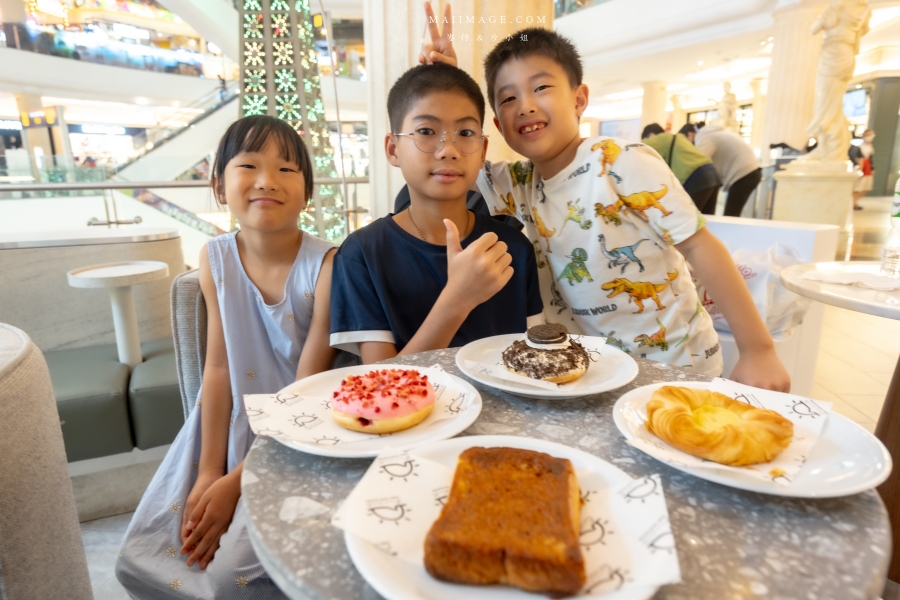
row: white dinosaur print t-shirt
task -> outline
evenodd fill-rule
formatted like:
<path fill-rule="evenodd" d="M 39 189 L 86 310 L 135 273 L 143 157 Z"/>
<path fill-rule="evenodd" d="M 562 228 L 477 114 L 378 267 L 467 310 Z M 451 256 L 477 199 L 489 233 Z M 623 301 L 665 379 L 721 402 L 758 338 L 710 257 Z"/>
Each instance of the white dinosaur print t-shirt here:
<path fill-rule="evenodd" d="M 546 321 L 565 325 L 572 333 L 606 337 L 610 344 L 632 355 L 675 365 L 692 367 L 708 375 L 719 376 L 723 368 L 718 338 L 711 320 L 701 304 L 682 255 L 672 246 L 690 237 L 705 225 L 705 220 L 664 161 L 650 146 L 601 136 L 582 141 L 574 161 L 554 177 L 544 180 L 534 173 L 532 162 L 486 162 L 477 183 L 494 213 L 514 215 L 525 224 L 525 232 L 535 247 Z"/>

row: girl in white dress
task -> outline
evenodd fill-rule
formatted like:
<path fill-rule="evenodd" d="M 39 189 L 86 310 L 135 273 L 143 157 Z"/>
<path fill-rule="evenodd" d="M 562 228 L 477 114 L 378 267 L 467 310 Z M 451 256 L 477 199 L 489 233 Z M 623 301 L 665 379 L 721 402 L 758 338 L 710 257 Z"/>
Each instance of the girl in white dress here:
<path fill-rule="evenodd" d="M 200 395 L 196 405 L 151 482 L 129 526 L 116 567 L 117 578 L 134 598 L 253 599 L 285 598 L 264 572 L 250 545 L 246 529 L 247 516 L 239 492 L 244 459 L 254 438 L 242 400 L 244 394 L 273 393 L 297 379 L 329 369 L 334 353 L 328 342 L 331 269 L 334 245 L 298 231 L 298 217 L 312 194 L 313 175 L 310 159 L 302 140 L 288 124 L 273 117 L 253 116 L 232 123 L 219 144 L 212 182 L 217 201 L 228 206 L 240 225 L 240 231 L 211 239 L 200 255 L 199 277 L 208 312 L 207 352 Z"/>

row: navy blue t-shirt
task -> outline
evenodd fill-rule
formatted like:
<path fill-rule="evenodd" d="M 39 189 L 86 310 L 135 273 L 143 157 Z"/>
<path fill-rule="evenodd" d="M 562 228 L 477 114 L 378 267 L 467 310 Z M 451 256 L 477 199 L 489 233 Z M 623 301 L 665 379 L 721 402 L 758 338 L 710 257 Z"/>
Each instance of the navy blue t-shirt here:
<path fill-rule="evenodd" d="M 388 215 L 349 235 L 335 255 L 332 274 L 330 345 L 359 354 L 358 342 L 394 342 L 399 352 L 418 331 L 446 285 L 448 279 L 446 246 L 433 245 L 407 233 Z M 514 271 L 512 278 L 499 292 L 472 311 L 452 339 L 450 347 L 461 346 L 475 340 L 496 335 L 523 332 L 542 318 L 542 306 L 534 248 L 528 239 L 518 230 L 482 214 L 474 213 L 474 224 L 471 234 L 460 244 L 464 248 L 490 230 L 507 244 Z"/>

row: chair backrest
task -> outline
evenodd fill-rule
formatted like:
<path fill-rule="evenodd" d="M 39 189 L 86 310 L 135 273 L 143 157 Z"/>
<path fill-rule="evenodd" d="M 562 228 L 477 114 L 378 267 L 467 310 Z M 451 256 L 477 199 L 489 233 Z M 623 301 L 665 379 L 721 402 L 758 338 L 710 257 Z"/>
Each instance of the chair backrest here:
<path fill-rule="evenodd" d="M 4 600 L 28 600 L 63 597 L 78 600 L 93 598 L 57 409 L 47 365 L 41 353 L 24 331 L 0 322 L 0 491 L 0 597 Z"/>
<path fill-rule="evenodd" d="M 207 313 L 205 301 L 200 288 L 198 270 L 193 270 L 179 274 L 173 281 L 170 294 L 171 315 L 177 371 L 181 393 L 184 412 L 186 420 L 196 403 L 201 385 L 206 352 L 207 332 Z"/>

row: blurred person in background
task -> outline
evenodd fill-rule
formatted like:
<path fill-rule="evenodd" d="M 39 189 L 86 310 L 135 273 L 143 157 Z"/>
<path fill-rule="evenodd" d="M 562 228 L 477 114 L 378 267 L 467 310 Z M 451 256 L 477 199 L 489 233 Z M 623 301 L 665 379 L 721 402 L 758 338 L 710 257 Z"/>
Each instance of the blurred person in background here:
<path fill-rule="evenodd" d="M 751 148 L 740 135 L 719 125 L 707 125 L 697 123 L 698 130 L 694 141 L 697 149 L 710 158 L 723 183 L 723 188 L 727 193 L 724 215 L 738 217 L 749 197 L 760 183 L 762 175 L 760 162 Z"/>
<path fill-rule="evenodd" d="M 861 135 L 863 142 L 859 146 L 851 145 L 849 151 L 849 158 L 853 162 L 854 168 L 860 175 L 854 186 L 853 196 L 854 210 L 862 210 L 863 207 L 859 205 L 859 200 L 871 190 L 873 186 L 874 169 L 873 166 L 874 148 L 872 142 L 875 136 L 874 131 L 868 129 Z"/>
<path fill-rule="evenodd" d="M 657 151 L 670 168 L 700 211 L 705 214 L 714 214 L 718 192 L 721 187 L 721 181 L 710 158 L 702 153 L 693 145 L 692 140 L 697 128 L 692 124 L 685 125 L 677 134 L 668 133 L 659 124 L 653 123 L 646 126 L 642 133 L 642 141 Z"/>

